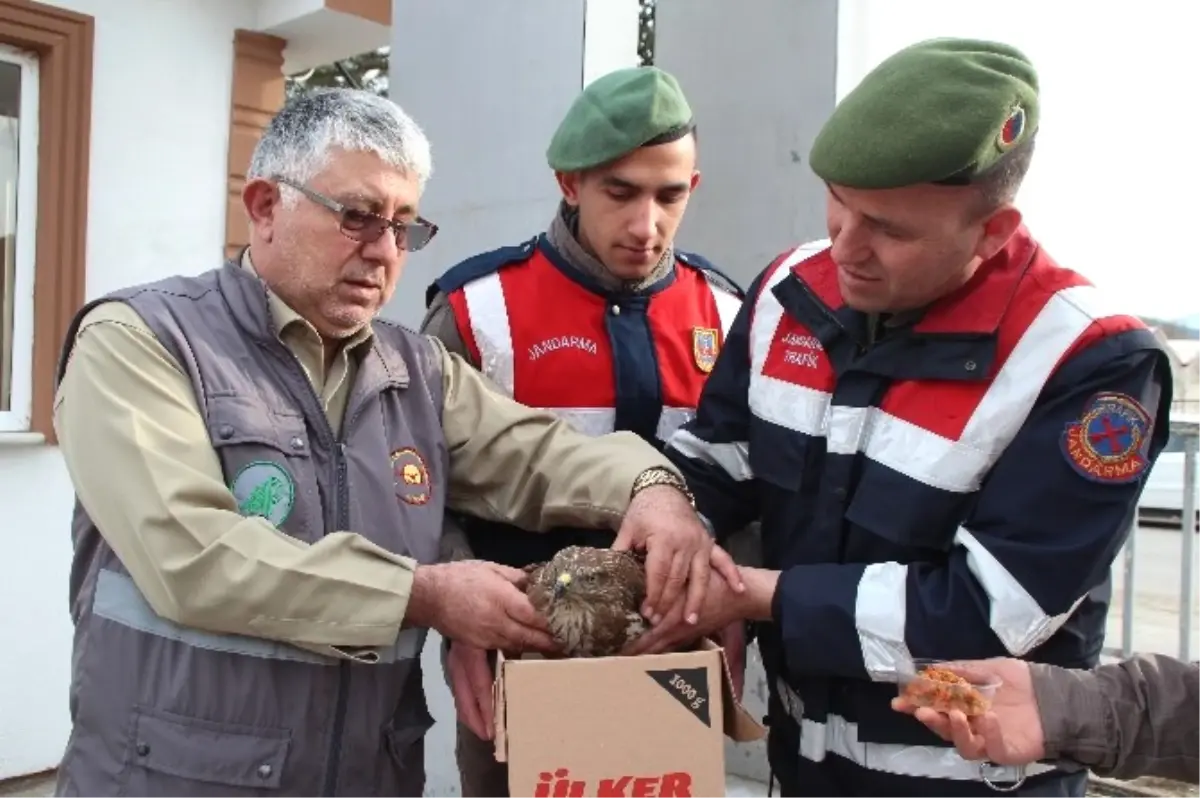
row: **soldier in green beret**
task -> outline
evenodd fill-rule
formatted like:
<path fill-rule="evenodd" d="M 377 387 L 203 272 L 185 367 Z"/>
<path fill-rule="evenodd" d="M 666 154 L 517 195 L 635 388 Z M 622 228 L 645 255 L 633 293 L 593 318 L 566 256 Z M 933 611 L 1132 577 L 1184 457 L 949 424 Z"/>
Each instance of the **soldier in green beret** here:
<path fill-rule="evenodd" d="M 694 114 L 676 78 L 656 67 L 635 67 L 606 74 L 585 87 L 571 105 L 549 144 L 545 157 L 563 196 L 547 230 L 524 242 L 482 253 L 453 266 L 430 287 L 423 329 L 481 370 L 502 392 L 529 406 L 546 408 L 590 435 L 626 429 L 661 447 L 670 434 L 691 417 L 744 293 L 701 256 L 675 249 L 674 238 L 690 198 L 700 182 Z M 445 665 L 459 715 L 457 752 L 463 795 L 508 795 L 507 769 L 494 758 L 492 690 L 494 653 L 451 642 Z M 568 544 L 611 546 L 614 534 L 606 530 L 565 530 L 537 536 L 514 527 L 464 517 L 447 519 L 447 557 L 475 557 L 519 567 L 547 560 Z M 744 649 L 743 626 L 738 622 L 722 633 L 731 661 L 739 675 Z"/>
<path fill-rule="evenodd" d="M 911 717 L 890 709 L 900 690 L 911 703 L 978 718 L 989 700 L 982 688 L 913 676 L 937 661 L 1013 657 L 1073 668 L 1094 666 L 1103 649 L 1112 563 L 1135 517 L 1144 479 L 1166 441 L 1171 391 L 1169 360 L 1143 323 L 1118 311 L 1085 277 L 1056 263 L 1026 227 L 1014 199 L 1029 167 L 1041 118 L 1037 72 L 1020 50 L 1001 42 L 943 38 L 914 44 L 887 58 L 841 101 L 811 146 L 810 166 L 827 187 L 827 239 L 785 250 L 752 284 L 694 419 L 669 440 L 666 452 L 696 491 L 696 505 L 721 542 L 728 531 L 760 519 L 765 569 L 742 568 L 745 594 L 714 587 L 701 627 L 717 629 L 740 617 L 754 621 L 770 688 L 768 758 L 783 795 L 992 795 L 997 788 L 1023 795 L 1085 795 L 1086 769 L 1053 761 L 1004 766 L 968 761 Z M 627 653 L 657 652 L 683 638 L 668 624 L 640 639 Z"/>
<path fill-rule="evenodd" d="M 998 253 L 1021 226 L 1022 216 L 1013 201 L 1030 165 L 1040 116 L 1037 71 L 1017 48 L 1003 44 L 961 39 L 938 39 L 908 47 L 883 62 L 843 99 L 817 136 L 810 153 L 811 170 L 828 186 L 828 223 L 840 287 L 847 302 L 870 315 L 873 337 L 881 324 L 897 324 L 968 281 L 980 265 Z"/>

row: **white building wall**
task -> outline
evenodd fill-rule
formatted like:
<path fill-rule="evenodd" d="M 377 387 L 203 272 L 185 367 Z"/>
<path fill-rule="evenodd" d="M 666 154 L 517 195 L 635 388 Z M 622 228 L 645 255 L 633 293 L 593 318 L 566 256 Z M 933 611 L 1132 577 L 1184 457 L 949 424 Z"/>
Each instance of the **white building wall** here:
<path fill-rule="evenodd" d="M 173 273 L 198 273 L 216 265 L 223 248 L 234 29 L 253 25 L 253 8 L 239 0 L 47 0 L 54 5 L 95 17 L 95 32 L 86 291 L 88 299 L 128 284 L 155 279 Z M 71 550 L 69 527 L 74 492 L 56 447 L 7 445 L 0 434 L 0 546 L 0 641 L 0 779 L 56 767 L 69 731 L 68 693 L 72 629 L 68 613 L 67 595 Z"/>
<path fill-rule="evenodd" d="M 637 65 L 637 0 L 487 0 L 394 0 L 389 93 L 422 127 L 431 140 L 435 170 L 421 205 L 422 214 L 442 227 L 437 238 L 426 249 L 409 258 L 403 281 L 383 314 L 415 328 L 423 318 L 425 286 L 464 257 L 526 240 L 547 228 L 561 194 L 545 158 L 546 147 L 563 116 L 585 82 L 619 67 Z"/>

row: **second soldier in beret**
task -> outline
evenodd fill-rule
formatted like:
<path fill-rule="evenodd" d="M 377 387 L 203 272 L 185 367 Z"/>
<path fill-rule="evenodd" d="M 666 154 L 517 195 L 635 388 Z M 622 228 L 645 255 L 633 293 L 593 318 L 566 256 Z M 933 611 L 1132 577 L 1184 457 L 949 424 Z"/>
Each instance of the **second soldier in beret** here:
<path fill-rule="evenodd" d="M 741 302 L 743 291 L 701 256 L 676 250 L 673 239 L 698 181 L 696 128 L 691 108 L 676 78 L 656 67 L 636 67 L 608 73 L 586 86 L 567 111 L 546 151 L 548 168 L 561 189 L 562 200 L 547 229 L 523 242 L 479 254 L 451 268 L 428 289 L 429 310 L 421 327 L 480 369 L 503 392 L 530 406 L 546 408 L 590 435 L 626 429 L 659 446 L 691 416 Z M 451 643 L 445 665 L 459 716 L 457 753 L 463 796 L 507 796 L 507 767 L 495 761 L 492 733 L 492 674 L 495 653 Z M 610 547 L 614 535 L 608 531 L 566 529 L 540 536 L 475 518 L 454 518 L 447 521 L 447 556 L 480 558 L 519 567 L 549 559 L 570 543 Z M 723 634 L 732 661 L 742 662 L 744 640 L 739 621 Z"/>
<path fill-rule="evenodd" d="M 811 147 L 810 166 L 827 188 L 827 238 L 783 251 L 752 284 L 693 420 L 673 438 L 666 451 L 696 490 L 696 505 L 718 536 L 760 518 L 764 569 L 743 568 L 745 596 L 709 594 L 718 611 L 704 622 L 719 628 L 733 616 L 759 620 L 758 638 L 770 690 L 768 758 L 783 795 L 994 795 L 997 788 L 1029 795 L 1085 795 L 1087 770 L 1051 762 L 1003 767 L 968 761 L 913 718 L 890 708 L 900 689 L 949 711 L 978 711 L 985 696 L 909 681 L 925 661 L 1017 657 L 1074 668 L 1094 666 L 1104 645 L 1112 561 L 1126 538 L 1145 479 L 1167 438 L 1171 388 L 1169 363 L 1150 332 L 1080 274 L 1058 264 L 1028 229 L 1014 200 L 1031 161 L 1041 119 L 1038 75 L 1025 54 L 1003 42 L 938 38 L 912 45 L 883 60 L 836 108 Z M 639 649 L 652 652 L 672 639 L 654 630 Z"/>

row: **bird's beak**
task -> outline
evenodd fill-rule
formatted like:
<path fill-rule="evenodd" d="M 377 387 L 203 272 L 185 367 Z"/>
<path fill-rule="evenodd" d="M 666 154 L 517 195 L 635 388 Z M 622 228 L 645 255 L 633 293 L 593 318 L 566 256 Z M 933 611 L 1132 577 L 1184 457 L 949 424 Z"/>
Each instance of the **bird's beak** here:
<path fill-rule="evenodd" d="M 571 582 L 571 576 L 568 572 L 560 575 L 555 583 L 553 594 L 555 599 L 562 598 Z"/>

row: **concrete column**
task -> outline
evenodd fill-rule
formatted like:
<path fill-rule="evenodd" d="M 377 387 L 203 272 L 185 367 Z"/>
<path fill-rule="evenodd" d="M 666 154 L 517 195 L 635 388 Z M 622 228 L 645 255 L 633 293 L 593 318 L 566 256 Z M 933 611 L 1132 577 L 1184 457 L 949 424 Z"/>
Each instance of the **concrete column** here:
<path fill-rule="evenodd" d="M 690 202 L 678 236 L 680 247 L 702 253 L 746 287 L 774 256 L 792 244 L 825 236 L 824 187 L 807 166 L 809 146 L 836 102 L 839 53 L 839 0 L 657 0 L 655 64 L 677 76 L 697 117 L 701 185 Z M 726 740 L 727 772 L 765 782 L 769 774 L 764 743 L 738 744 Z M 744 697 L 747 708 L 759 718 L 766 714 L 767 683 L 756 644 L 748 653 Z"/>
<path fill-rule="evenodd" d="M 382 315 L 415 328 L 423 317 L 425 287 L 455 262 L 474 254 L 525 240 L 547 228 L 561 195 L 545 159 L 546 148 L 563 115 L 584 84 L 611 70 L 636 64 L 639 0 L 393 0 L 389 95 L 421 124 L 432 144 L 434 172 L 422 202 L 421 213 L 441 226 L 438 237 L 423 251 L 411 255 L 396 295 Z M 431 633 L 423 654 L 426 694 L 435 723 L 426 741 L 427 795 L 460 795 L 454 752 L 456 712 L 440 665 L 441 638 Z"/>
<path fill-rule="evenodd" d="M 416 326 L 424 313 L 424 288 L 448 267 L 472 254 L 525 240 L 546 228 L 561 196 L 543 155 L 555 128 L 585 82 L 616 68 L 636 64 L 638 0 L 394 0 L 389 95 L 421 124 L 432 142 L 435 172 L 421 206 L 422 213 L 441 227 L 438 237 L 428 248 L 410 257 L 400 288 L 383 315 L 410 326 Z"/>
<path fill-rule="evenodd" d="M 782 250 L 803 240 L 824 237 L 824 188 L 808 168 L 807 155 L 814 137 L 834 106 L 837 86 L 838 44 L 838 0 L 657 0 L 655 64 L 676 75 L 697 115 L 701 184 L 689 207 L 679 234 L 680 246 L 703 254 L 745 286 Z"/>

